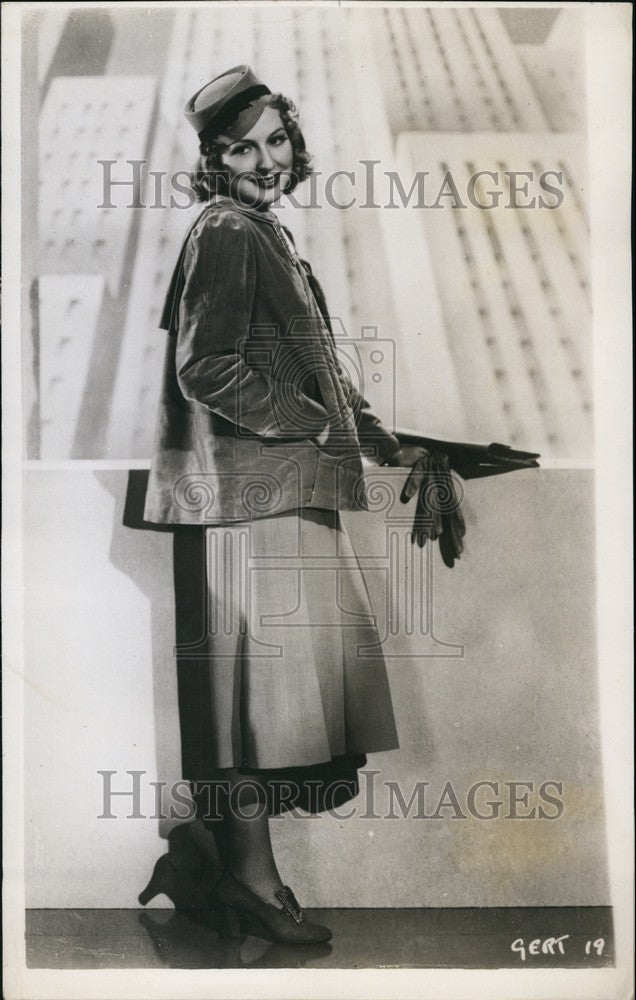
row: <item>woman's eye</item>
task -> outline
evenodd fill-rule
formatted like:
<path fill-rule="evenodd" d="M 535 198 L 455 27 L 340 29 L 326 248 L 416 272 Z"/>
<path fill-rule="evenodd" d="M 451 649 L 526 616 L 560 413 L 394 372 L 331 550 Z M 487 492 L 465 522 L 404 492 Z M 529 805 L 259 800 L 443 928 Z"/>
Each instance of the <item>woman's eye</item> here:
<path fill-rule="evenodd" d="M 272 138 L 270 141 L 272 145 L 280 145 L 287 140 L 287 135 L 283 133 Z"/>
<path fill-rule="evenodd" d="M 251 147 L 245 146 L 241 146 L 233 149 L 231 155 L 236 156 L 241 156 L 250 151 Z"/>

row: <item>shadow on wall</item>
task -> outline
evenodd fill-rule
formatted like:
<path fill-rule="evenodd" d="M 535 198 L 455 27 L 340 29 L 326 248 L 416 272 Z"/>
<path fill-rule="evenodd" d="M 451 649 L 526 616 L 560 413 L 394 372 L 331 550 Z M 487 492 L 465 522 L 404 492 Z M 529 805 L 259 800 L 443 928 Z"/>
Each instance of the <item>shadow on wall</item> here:
<path fill-rule="evenodd" d="M 196 765 L 195 755 L 201 751 L 200 731 L 186 724 L 190 718 L 204 719 L 209 711 L 209 692 L 204 689 L 200 660 L 177 657 L 176 670 L 177 689 L 175 702 L 175 644 L 195 644 L 204 634 L 205 600 L 205 554 L 204 535 L 199 528 L 155 525 L 143 520 L 143 512 L 148 476 L 148 470 L 130 470 L 126 490 L 122 491 L 121 472 L 95 472 L 97 480 L 115 499 L 112 538 L 109 556 L 111 563 L 129 577 L 148 598 L 150 605 L 150 622 L 153 668 L 153 687 L 157 772 L 161 780 L 191 773 Z M 173 736 L 177 711 L 182 721 L 186 720 L 181 748 L 181 768 L 177 766 Z M 166 838 L 176 822 L 171 820 L 159 820 L 159 836 Z M 193 671 L 199 671 L 199 685 L 192 683 Z"/>

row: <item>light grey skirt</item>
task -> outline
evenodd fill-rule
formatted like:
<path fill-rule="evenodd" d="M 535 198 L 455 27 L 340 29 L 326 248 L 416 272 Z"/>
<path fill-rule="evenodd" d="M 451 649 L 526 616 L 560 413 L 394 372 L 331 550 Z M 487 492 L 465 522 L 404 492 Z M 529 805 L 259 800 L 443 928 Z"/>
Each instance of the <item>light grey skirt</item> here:
<path fill-rule="evenodd" d="M 320 764 L 337 757 L 394 749 L 399 746 L 384 657 L 363 574 L 338 511 L 306 508 L 248 522 L 205 528 L 207 595 L 207 683 L 211 716 L 207 738 L 211 740 L 210 755 L 218 768 L 276 769 Z"/>

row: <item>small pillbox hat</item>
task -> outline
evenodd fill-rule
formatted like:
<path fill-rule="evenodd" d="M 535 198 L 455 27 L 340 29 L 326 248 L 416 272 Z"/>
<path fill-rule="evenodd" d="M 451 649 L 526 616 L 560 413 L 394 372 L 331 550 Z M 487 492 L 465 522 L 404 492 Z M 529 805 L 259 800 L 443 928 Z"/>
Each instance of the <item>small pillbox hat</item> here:
<path fill-rule="evenodd" d="M 255 75 L 248 65 L 242 64 L 228 70 L 208 83 L 191 97 L 185 106 L 185 116 L 199 136 L 224 111 L 229 112 L 233 106 L 242 111 L 253 107 L 253 113 L 244 118 L 245 129 L 244 134 L 251 128 L 263 110 L 258 99 L 272 92 Z"/>

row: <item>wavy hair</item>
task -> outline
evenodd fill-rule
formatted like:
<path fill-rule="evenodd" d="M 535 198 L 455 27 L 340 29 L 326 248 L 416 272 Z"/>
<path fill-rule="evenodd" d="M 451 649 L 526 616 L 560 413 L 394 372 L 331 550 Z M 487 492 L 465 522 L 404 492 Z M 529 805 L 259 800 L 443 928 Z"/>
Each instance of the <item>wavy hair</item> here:
<path fill-rule="evenodd" d="M 190 183 L 197 201 L 207 203 L 215 194 L 227 194 L 229 190 L 229 180 L 227 171 L 221 160 L 222 145 L 217 142 L 217 136 L 232 123 L 225 121 L 217 124 L 208 134 L 207 130 L 200 134 L 200 157 L 196 168 L 190 175 Z M 311 155 L 307 152 L 304 138 L 298 123 L 298 112 L 293 102 L 281 93 L 268 95 L 267 104 L 278 112 L 293 149 L 293 159 L 290 184 L 284 193 L 290 193 L 312 173 L 311 162 Z"/>

